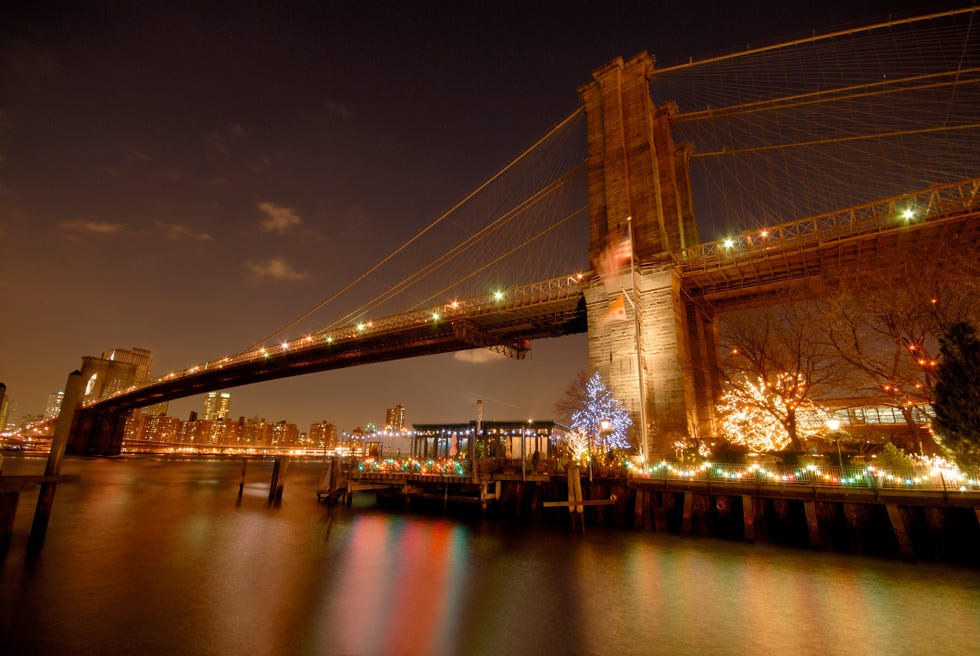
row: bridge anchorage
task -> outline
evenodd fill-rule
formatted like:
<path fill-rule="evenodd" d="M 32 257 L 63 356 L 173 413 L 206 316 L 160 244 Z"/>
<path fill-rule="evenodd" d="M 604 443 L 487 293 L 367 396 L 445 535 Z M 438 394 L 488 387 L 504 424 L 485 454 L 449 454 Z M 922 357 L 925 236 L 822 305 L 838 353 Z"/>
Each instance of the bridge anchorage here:
<path fill-rule="evenodd" d="M 736 308 L 776 302 L 802 290 L 812 294 L 833 283 L 845 263 L 857 261 L 874 249 L 896 257 L 956 235 L 960 243 L 976 249 L 980 236 L 978 216 L 979 177 L 804 220 L 770 227 L 764 235 L 745 233 L 723 242 L 701 243 L 693 207 L 690 166 L 694 150 L 690 143 L 675 143 L 671 128 L 678 109 L 672 104 L 655 105 L 649 92 L 655 64 L 646 52 L 626 60 L 619 58 L 595 71 L 591 81 L 579 88 L 586 119 L 590 273 L 515 287 L 499 297 L 476 297 L 456 304 L 409 312 L 363 325 L 311 336 L 272 348 L 257 349 L 188 369 L 86 406 L 76 413 L 68 452 L 82 454 L 119 454 L 126 416 L 134 409 L 166 400 L 267 380 L 394 359 L 482 347 L 492 348 L 519 359 L 525 355 L 532 339 L 588 332 L 589 368 L 600 372 L 615 395 L 625 403 L 639 429 L 640 456 L 648 463 L 652 454 L 666 453 L 678 435 L 715 434 L 714 404 L 721 394 L 717 347 L 718 314 Z M 912 203 L 926 209 L 914 224 L 893 222 L 896 212 Z"/>

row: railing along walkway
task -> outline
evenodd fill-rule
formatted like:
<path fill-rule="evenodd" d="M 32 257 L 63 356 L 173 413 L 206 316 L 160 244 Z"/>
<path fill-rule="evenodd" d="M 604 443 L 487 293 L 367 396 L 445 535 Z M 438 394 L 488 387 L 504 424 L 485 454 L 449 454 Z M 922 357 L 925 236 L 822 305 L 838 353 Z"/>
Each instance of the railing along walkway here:
<path fill-rule="evenodd" d="M 696 245 L 681 251 L 678 256 L 684 272 L 705 271 L 725 266 L 735 258 L 758 255 L 785 248 L 816 244 L 837 239 L 887 231 L 904 226 L 934 222 L 948 217 L 980 209 L 980 177 L 933 187 L 924 190 L 850 208 L 806 218 L 763 229 L 744 232 L 726 239 Z"/>

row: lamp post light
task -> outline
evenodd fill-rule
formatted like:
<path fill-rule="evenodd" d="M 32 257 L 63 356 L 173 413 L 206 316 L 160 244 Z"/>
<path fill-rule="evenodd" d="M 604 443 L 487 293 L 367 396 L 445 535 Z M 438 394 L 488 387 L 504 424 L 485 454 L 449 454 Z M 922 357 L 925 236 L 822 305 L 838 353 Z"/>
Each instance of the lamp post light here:
<path fill-rule="evenodd" d="M 599 422 L 599 446 L 601 447 L 603 443 L 603 437 L 613 432 L 612 422 L 608 419 L 601 419 Z M 590 483 L 592 479 L 592 458 L 590 452 Z M 592 446 L 590 443 L 590 451 Z"/>
<path fill-rule="evenodd" d="M 834 439 L 838 458 L 838 462 L 841 476 L 843 476 L 843 465 L 840 444 L 840 435 L 839 431 L 841 424 L 840 420 L 833 418 L 827 421 L 826 425 L 830 431 L 829 437 Z"/>

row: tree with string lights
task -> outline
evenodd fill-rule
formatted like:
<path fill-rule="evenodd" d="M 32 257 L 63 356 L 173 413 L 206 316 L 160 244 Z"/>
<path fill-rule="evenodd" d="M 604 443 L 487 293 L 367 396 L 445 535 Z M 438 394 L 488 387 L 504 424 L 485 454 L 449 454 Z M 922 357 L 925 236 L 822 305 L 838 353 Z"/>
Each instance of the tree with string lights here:
<path fill-rule="evenodd" d="M 716 409 L 720 418 L 723 435 L 730 443 L 744 446 L 753 453 L 783 451 L 792 444 L 789 419 L 791 418 L 796 437 L 809 438 L 819 433 L 825 411 L 808 399 L 802 399 L 795 393 L 788 393 L 798 387 L 785 373 L 776 376 L 778 385 L 773 385 L 760 377 L 753 382 L 747 378 L 737 379 L 735 384 L 728 387 Z"/>
<path fill-rule="evenodd" d="M 627 449 L 631 446 L 626 432 L 633 423 L 623 403 L 615 398 L 603 381 L 599 373 L 595 372 L 587 379 L 578 409 L 571 413 L 571 427 L 587 435 L 594 449 L 604 452 L 614 449 Z"/>
<path fill-rule="evenodd" d="M 761 446 L 767 440 L 787 447 L 798 453 L 804 450 L 802 438 L 807 437 L 812 420 L 809 412 L 818 412 L 811 399 L 821 390 L 833 389 L 841 380 L 840 360 L 834 357 L 830 347 L 822 342 L 818 331 L 813 330 L 819 312 L 813 304 L 798 303 L 737 313 L 725 318 L 721 334 L 722 340 L 721 375 L 725 383 L 727 404 L 719 408 L 723 415 L 731 418 L 733 435 L 739 432 L 734 430 L 735 424 L 741 424 L 745 430 L 752 424 L 760 423 L 759 430 L 771 437 L 757 436 L 751 440 Z M 785 438 L 770 433 L 761 427 L 778 423 Z M 738 419 L 741 413 L 758 414 L 759 421 Z"/>
<path fill-rule="evenodd" d="M 960 321 L 975 320 L 980 314 L 980 264 L 973 253 L 944 250 L 940 257 L 935 253 L 923 253 L 871 269 L 857 264 L 843 271 L 838 289 L 823 302 L 822 332 L 835 353 L 850 369 L 853 388 L 872 397 L 877 404 L 893 407 L 900 411 L 913 439 L 914 453 L 923 453 L 919 417 L 932 402 L 933 387 L 937 374 L 939 340 L 948 327 Z"/>

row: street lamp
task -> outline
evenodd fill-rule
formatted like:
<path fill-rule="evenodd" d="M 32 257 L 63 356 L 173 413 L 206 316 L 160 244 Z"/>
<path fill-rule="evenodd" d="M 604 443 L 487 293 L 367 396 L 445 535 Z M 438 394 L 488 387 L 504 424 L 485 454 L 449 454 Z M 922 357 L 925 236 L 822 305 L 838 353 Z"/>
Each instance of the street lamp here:
<path fill-rule="evenodd" d="M 840 435 L 839 431 L 841 424 L 840 419 L 832 418 L 827 420 L 826 425 L 830 431 L 828 437 L 834 440 L 836 447 L 838 457 L 838 461 L 841 475 L 843 475 L 843 465 L 840 444 Z"/>
<path fill-rule="evenodd" d="M 599 446 L 601 446 L 603 441 L 602 438 L 607 435 L 613 432 L 612 422 L 608 419 L 601 419 L 599 422 Z M 591 441 L 590 442 L 590 458 L 589 462 L 590 468 L 590 483 L 592 480 L 592 462 L 593 452 Z"/>

